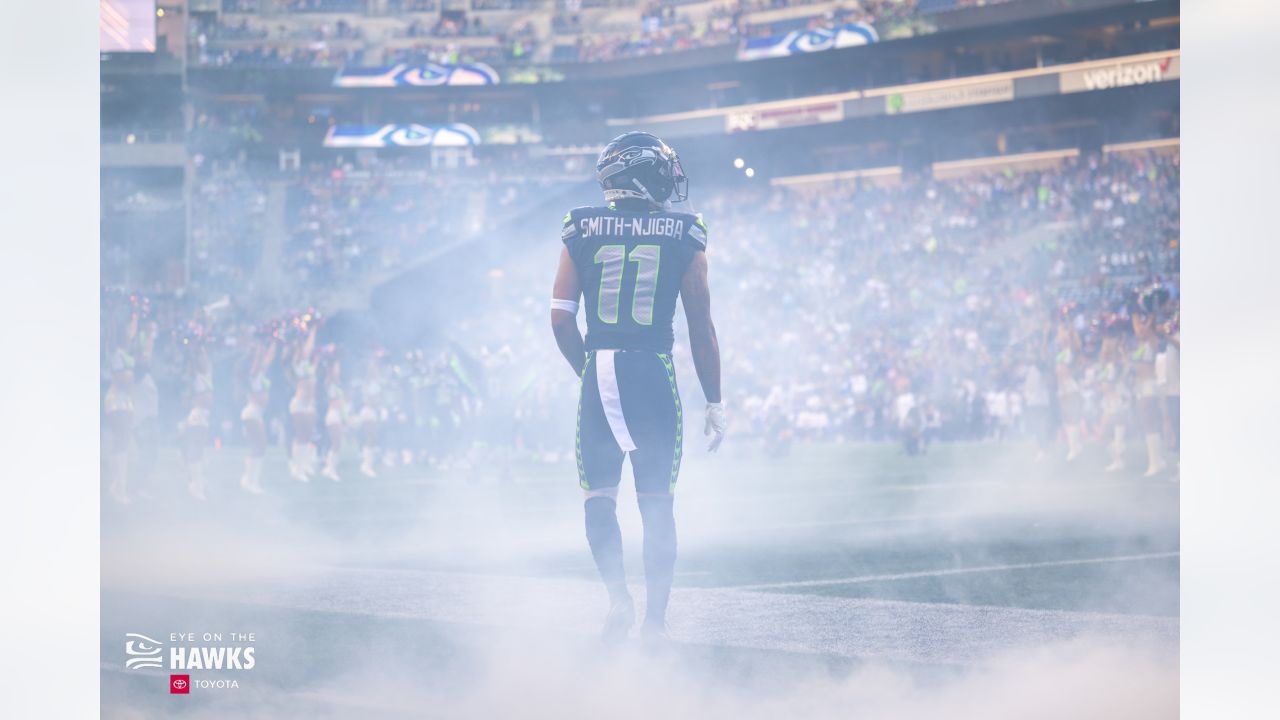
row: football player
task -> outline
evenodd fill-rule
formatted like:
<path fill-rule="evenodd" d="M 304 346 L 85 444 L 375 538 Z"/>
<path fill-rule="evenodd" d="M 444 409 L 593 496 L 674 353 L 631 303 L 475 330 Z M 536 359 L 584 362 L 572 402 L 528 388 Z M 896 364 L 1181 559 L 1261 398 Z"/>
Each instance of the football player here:
<path fill-rule="evenodd" d="M 672 582 L 676 550 L 673 493 L 680 466 L 683 437 L 683 414 L 672 361 L 673 325 L 677 297 L 682 298 L 696 373 L 707 401 L 704 434 L 713 436 L 708 450 L 717 450 L 727 425 L 721 400 L 719 349 L 711 317 L 705 250 L 708 230 L 699 216 L 671 211 L 669 203 L 687 199 L 687 181 L 676 152 L 652 134 L 631 131 L 612 140 L 599 155 L 596 171 L 608 206 L 576 208 L 564 216 L 562 247 L 551 303 L 551 325 L 561 353 L 581 379 L 576 445 L 579 482 L 585 493 L 585 530 L 594 561 L 608 590 L 611 604 L 602 635 L 608 643 L 624 640 L 634 622 L 634 605 L 626 586 L 616 500 L 624 456 L 630 456 L 644 531 L 643 553 L 647 598 L 642 636 L 648 643 L 666 640 L 665 615 Z M 581 297 L 588 331 L 584 340 L 576 320 Z"/>

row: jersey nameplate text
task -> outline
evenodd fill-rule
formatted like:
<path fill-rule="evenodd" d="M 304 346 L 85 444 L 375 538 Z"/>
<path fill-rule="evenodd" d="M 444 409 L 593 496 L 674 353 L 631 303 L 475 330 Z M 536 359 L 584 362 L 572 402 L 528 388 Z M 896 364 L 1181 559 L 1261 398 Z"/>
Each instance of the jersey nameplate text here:
<path fill-rule="evenodd" d="M 665 236 L 677 239 L 682 238 L 684 231 L 684 219 L 672 217 L 632 217 L 594 216 L 580 219 L 581 231 L 584 237 L 603 236 L 619 237 L 624 236 L 640 236 L 644 237 Z"/>

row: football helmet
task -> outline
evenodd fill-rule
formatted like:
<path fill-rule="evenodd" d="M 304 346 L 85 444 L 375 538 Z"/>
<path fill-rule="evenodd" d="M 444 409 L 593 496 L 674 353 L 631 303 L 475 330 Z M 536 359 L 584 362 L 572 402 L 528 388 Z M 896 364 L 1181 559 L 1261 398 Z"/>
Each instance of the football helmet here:
<path fill-rule="evenodd" d="M 646 132 L 632 131 L 616 137 L 607 144 L 599 156 L 596 167 L 597 177 L 607 201 L 639 198 L 660 206 L 670 199 L 677 202 L 686 200 L 688 180 L 683 171 L 678 154 L 658 137 Z"/>

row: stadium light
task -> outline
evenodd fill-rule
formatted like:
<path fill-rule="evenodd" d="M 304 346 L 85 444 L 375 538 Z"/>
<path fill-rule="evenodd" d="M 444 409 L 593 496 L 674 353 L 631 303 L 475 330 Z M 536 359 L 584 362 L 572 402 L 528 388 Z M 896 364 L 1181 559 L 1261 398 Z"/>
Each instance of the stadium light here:
<path fill-rule="evenodd" d="M 745 173 L 748 178 L 754 177 L 755 172 L 753 168 L 746 168 Z"/>
<path fill-rule="evenodd" d="M 745 163 L 744 159 L 740 158 L 736 158 L 733 163 L 735 168 L 740 169 L 744 167 Z"/>

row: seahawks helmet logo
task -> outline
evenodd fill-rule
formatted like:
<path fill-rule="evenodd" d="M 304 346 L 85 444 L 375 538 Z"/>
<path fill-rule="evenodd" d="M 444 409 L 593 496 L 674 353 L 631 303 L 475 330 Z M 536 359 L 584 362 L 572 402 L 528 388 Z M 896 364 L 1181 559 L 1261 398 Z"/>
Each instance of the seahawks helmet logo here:
<path fill-rule="evenodd" d="M 658 154 L 649 148 L 637 147 L 622 149 L 617 161 L 625 168 L 652 166 L 656 164 L 658 159 Z"/>

